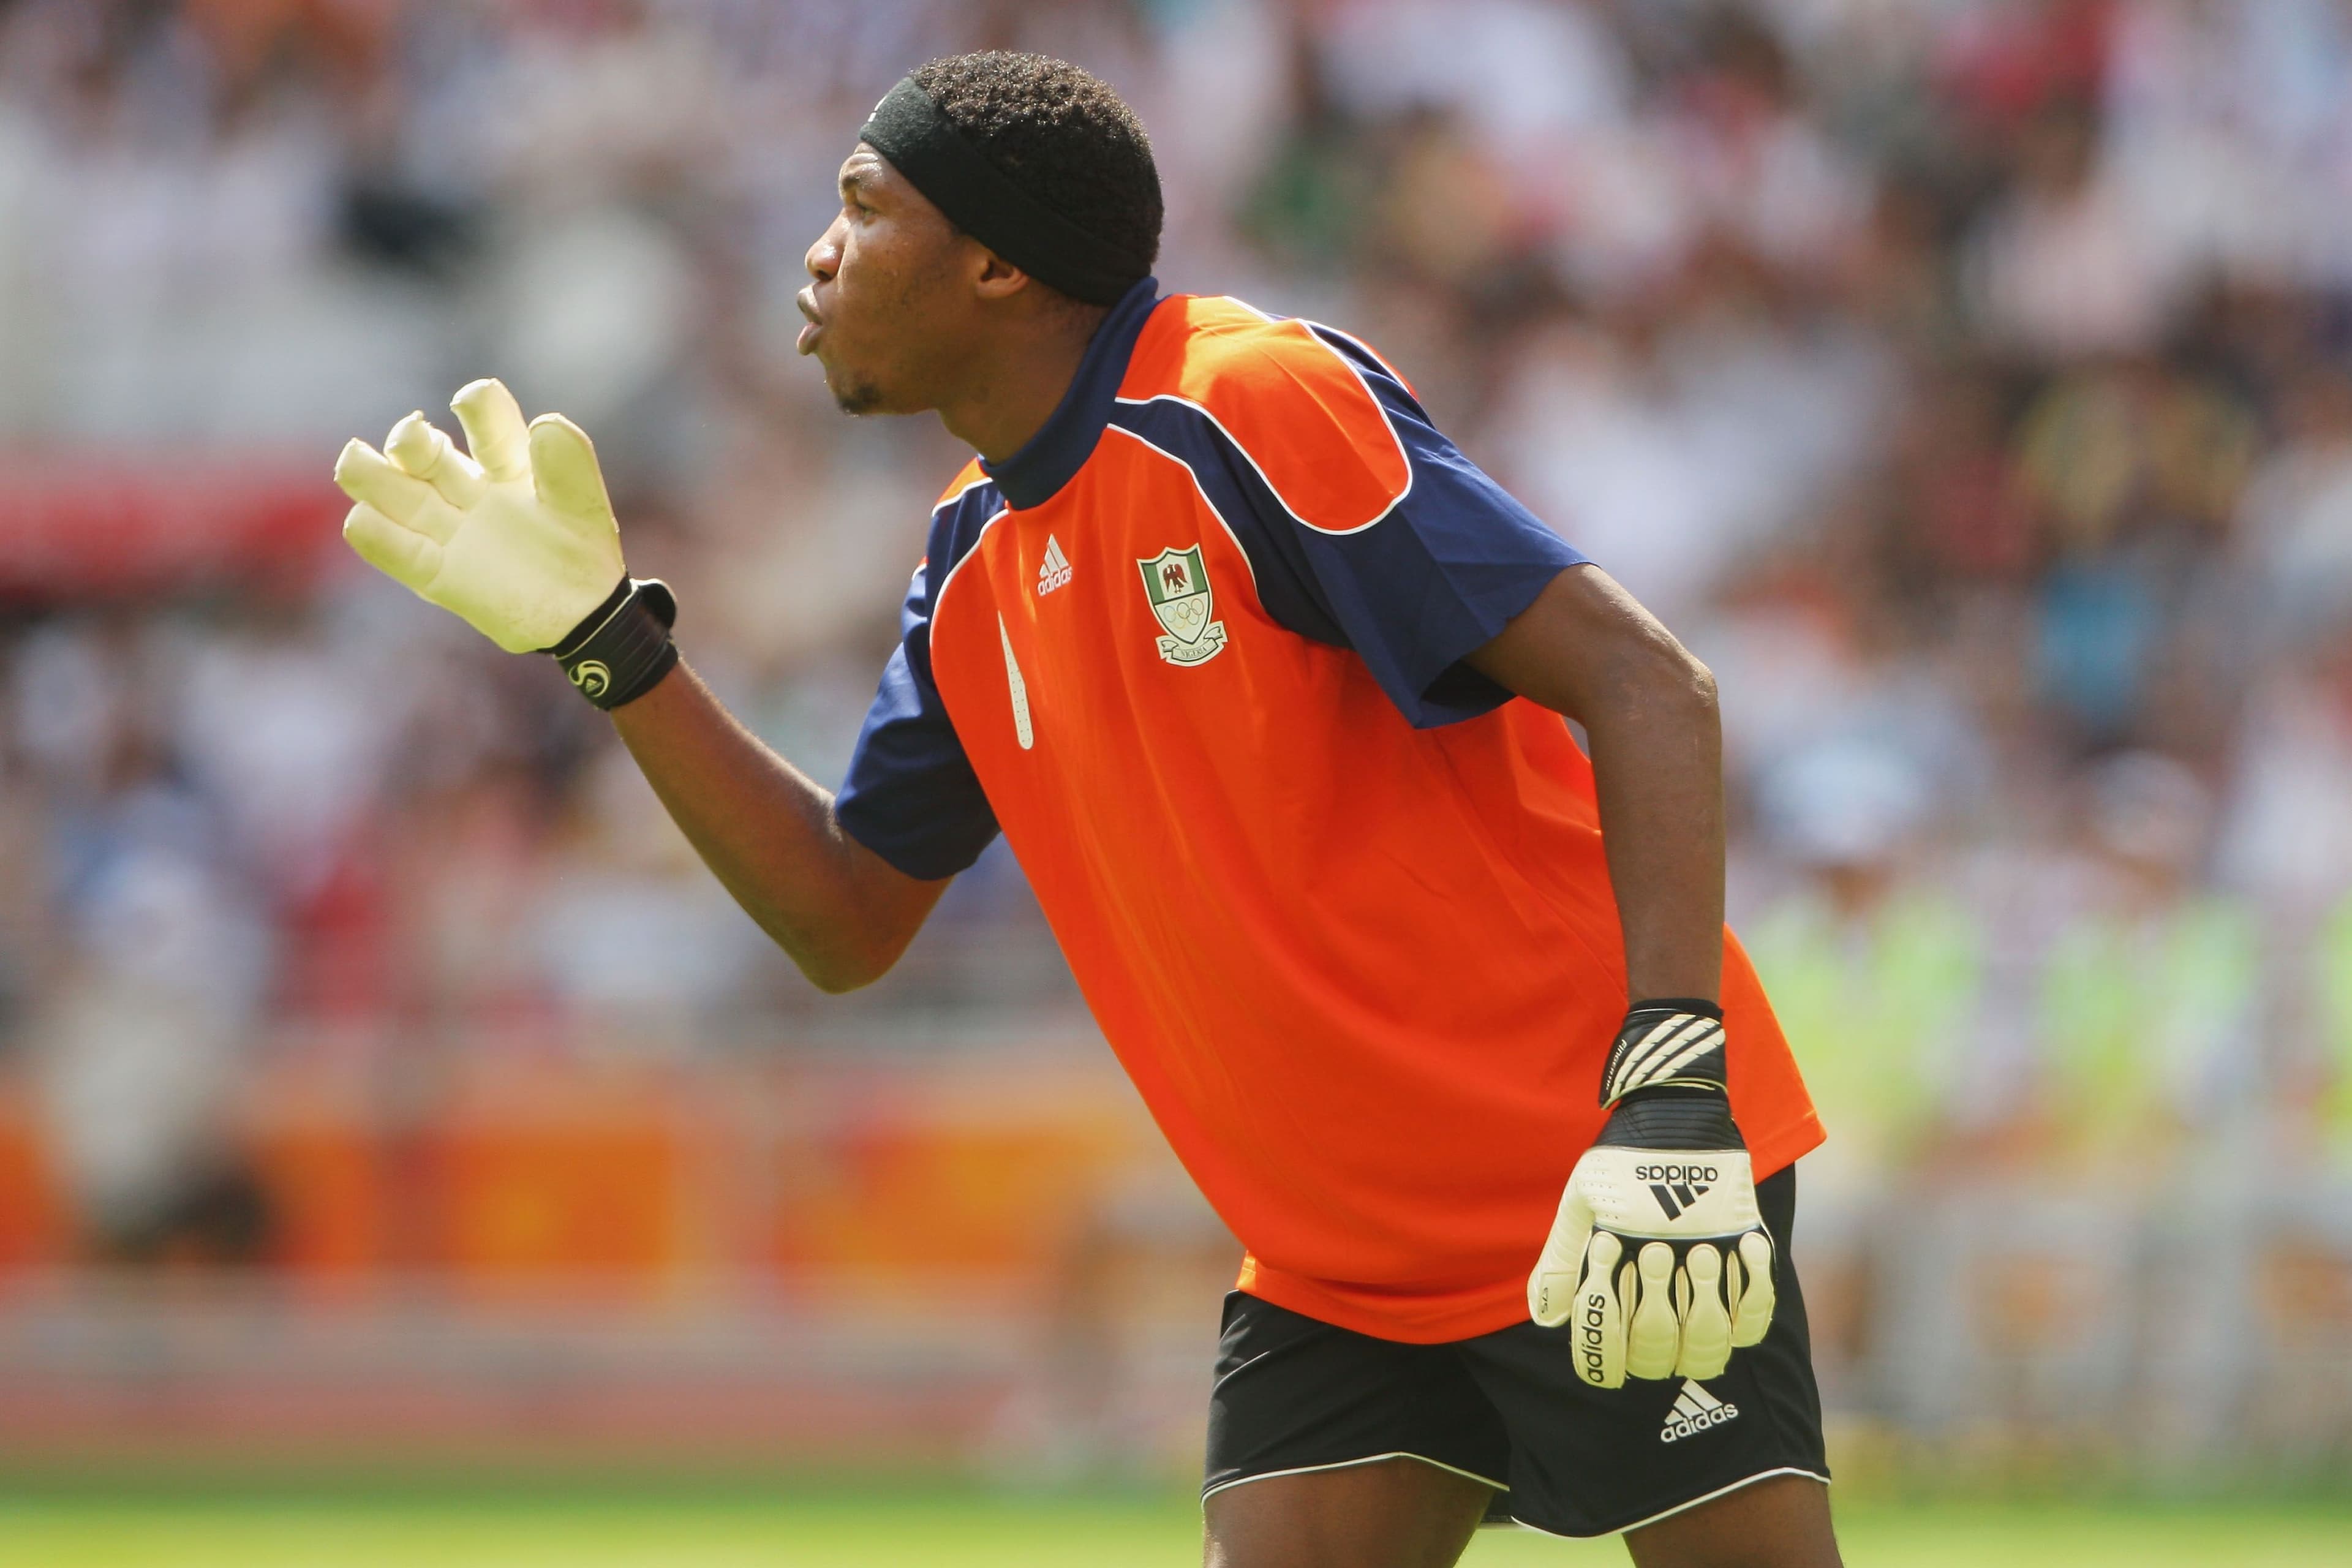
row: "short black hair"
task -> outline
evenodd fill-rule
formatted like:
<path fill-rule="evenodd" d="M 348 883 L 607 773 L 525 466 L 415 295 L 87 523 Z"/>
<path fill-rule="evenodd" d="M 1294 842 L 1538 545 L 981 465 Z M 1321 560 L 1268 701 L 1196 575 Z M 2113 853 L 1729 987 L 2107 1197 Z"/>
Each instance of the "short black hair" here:
<path fill-rule="evenodd" d="M 986 50 L 934 59 L 914 70 L 911 79 L 971 146 L 1029 195 L 1122 252 L 1150 261 L 1157 258 L 1164 215 L 1160 186 L 1147 133 L 1137 116 L 1108 83 L 1067 61 L 1034 54 Z"/>

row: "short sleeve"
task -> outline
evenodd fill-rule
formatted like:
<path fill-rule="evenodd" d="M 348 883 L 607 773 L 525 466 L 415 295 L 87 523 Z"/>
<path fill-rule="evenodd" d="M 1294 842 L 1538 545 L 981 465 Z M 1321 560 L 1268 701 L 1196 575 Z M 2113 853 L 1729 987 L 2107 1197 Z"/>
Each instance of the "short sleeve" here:
<path fill-rule="evenodd" d="M 1475 717 L 1504 704 L 1513 694 L 1464 662 L 1528 606 L 1559 572 L 1589 559 L 1518 502 L 1438 432 L 1405 383 L 1356 340 L 1306 322 L 1288 321 L 1266 361 L 1208 385 L 1200 400 L 1161 400 L 1132 416 L 1139 432 L 1186 461 L 1249 555 L 1261 603 L 1278 623 L 1301 636 L 1355 651 L 1400 711 L 1417 728 L 1430 728 Z"/>
<path fill-rule="evenodd" d="M 921 879 L 943 879 L 969 868 L 999 833 L 998 822 L 942 703 L 932 677 L 929 642 L 930 612 L 937 588 L 956 558 L 958 505 L 950 504 L 934 525 L 931 553 L 915 574 L 903 610 L 901 641 L 890 657 L 861 731 L 835 811 L 845 832 L 902 872 Z"/>
<path fill-rule="evenodd" d="M 1406 459 L 1410 482 L 1385 515 L 1369 526 L 1336 532 L 1286 518 L 1308 571 L 1307 588 L 1405 717 L 1417 727 L 1430 727 L 1483 714 L 1510 699 L 1511 693 L 1463 662 L 1529 605 L 1559 572 L 1589 559 L 1514 499 L 1435 428 L 1404 385 L 1374 362 L 1364 374 Z"/>

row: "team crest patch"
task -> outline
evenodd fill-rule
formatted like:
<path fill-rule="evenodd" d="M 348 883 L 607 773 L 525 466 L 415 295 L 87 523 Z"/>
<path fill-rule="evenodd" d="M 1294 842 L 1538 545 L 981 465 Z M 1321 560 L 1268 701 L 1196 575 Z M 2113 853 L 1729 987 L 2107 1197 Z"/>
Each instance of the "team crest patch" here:
<path fill-rule="evenodd" d="M 1168 635 L 1157 638 L 1158 650 L 1164 660 L 1181 666 L 1196 665 L 1214 656 L 1226 643 L 1223 623 L 1213 618 L 1213 596 L 1198 544 L 1184 550 L 1169 549 L 1153 558 L 1138 560 L 1150 608 Z"/>

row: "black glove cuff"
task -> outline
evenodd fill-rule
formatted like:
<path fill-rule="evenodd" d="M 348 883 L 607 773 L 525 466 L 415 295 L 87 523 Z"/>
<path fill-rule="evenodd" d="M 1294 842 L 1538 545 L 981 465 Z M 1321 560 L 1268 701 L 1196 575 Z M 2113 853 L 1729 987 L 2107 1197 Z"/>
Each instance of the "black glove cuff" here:
<path fill-rule="evenodd" d="M 1725 1017 L 1720 1004 L 1704 998 L 1689 997 L 1655 997 L 1634 1002 L 1629 1008 L 1626 1020 L 1630 1025 L 1638 1016 L 1650 1015 L 1663 1016 L 1674 1013 L 1687 1013 L 1706 1016 L 1721 1023 Z"/>
<path fill-rule="evenodd" d="M 625 577 L 604 602 L 550 652 L 572 683 L 593 706 L 605 710 L 618 708 L 648 691 L 674 668 L 679 656 L 670 633 L 677 613 L 673 592 L 659 579 L 631 580 Z"/>
<path fill-rule="evenodd" d="M 1723 1089 L 1727 1081 L 1721 1006 L 1701 998 L 1669 998 L 1640 1001 L 1629 1008 L 1603 1069 L 1600 1102 L 1607 1107 L 1638 1089 L 1667 1083 Z"/>
<path fill-rule="evenodd" d="M 1663 1150 L 1742 1150 L 1746 1146 L 1732 1117 L 1727 1095 L 1720 1090 L 1658 1088 L 1637 1090 L 1617 1102 L 1594 1145 Z"/>

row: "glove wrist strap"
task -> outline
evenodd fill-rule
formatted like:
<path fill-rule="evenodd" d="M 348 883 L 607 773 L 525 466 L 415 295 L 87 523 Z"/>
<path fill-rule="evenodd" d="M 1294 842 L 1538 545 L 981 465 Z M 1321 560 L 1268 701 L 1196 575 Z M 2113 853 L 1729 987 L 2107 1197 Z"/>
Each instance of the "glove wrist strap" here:
<path fill-rule="evenodd" d="M 662 680 L 677 663 L 678 654 L 671 635 L 677 614 L 676 597 L 660 579 L 632 580 L 625 577 L 604 602 L 550 652 L 583 696 L 599 710 L 612 710 L 643 695 Z"/>
<path fill-rule="evenodd" d="M 1724 1092 L 1727 1080 L 1721 1011 L 1718 1005 L 1696 997 L 1640 1001 L 1629 1009 L 1604 1068 L 1600 1099 L 1602 1106 L 1613 1106 L 1636 1090 L 1669 1085 Z"/>
<path fill-rule="evenodd" d="M 1638 1090 L 1616 1104 L 1593 1146 L 1660 1150 L 1734 1150 L 1746 1148 L 1731 1114 L 1728 1098 L 1720 1089 L 1692 1090 L 1662 1087 Z"/>

